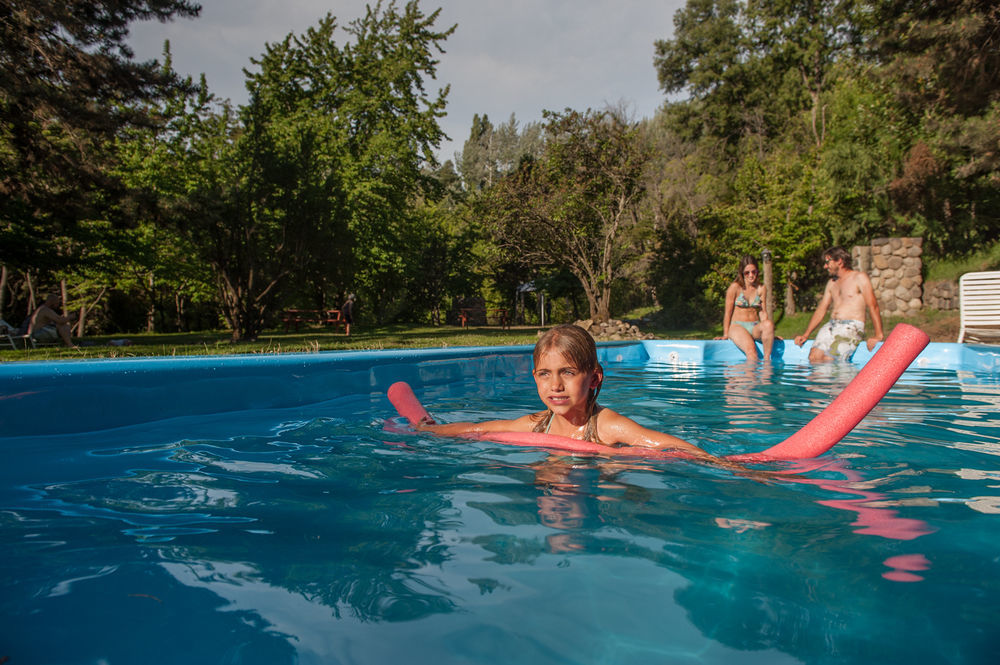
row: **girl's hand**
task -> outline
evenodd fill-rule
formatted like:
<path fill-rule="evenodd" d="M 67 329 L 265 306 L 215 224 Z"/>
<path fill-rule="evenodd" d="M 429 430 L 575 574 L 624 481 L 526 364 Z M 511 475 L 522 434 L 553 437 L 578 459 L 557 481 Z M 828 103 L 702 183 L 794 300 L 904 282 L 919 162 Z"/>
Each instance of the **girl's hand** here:
<path fill-rule="evenodd" d="M 431 430 L 437 425 L 435 420 L 429 414 L 421 417 L 419 421 L 413 425 L 413 429 L 420 431 L 426 431 Z"/>

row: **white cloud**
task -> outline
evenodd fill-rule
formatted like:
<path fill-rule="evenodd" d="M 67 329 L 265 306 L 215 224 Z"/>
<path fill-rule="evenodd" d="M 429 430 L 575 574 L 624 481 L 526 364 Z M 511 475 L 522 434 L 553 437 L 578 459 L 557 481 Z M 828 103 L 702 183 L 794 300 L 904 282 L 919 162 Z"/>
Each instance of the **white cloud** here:
<path fill-rule="evenodd" d="M 505 121 L 513 112 L 521 123 L 541 120 L 542 110 L 601 108 L 622 101 L 640 117 L 650 117 L 664 100 L 652 65 L 654 40 L 671 37 L 673 13 L 684 5 L 684 0 L 509 0 L 505 3 L 482 0 L 440 0 L 420 3 L 425 14 L 442 7 L 436 27 L 444 29 L 458 23 L 456 32 L 444 44 L 436 84 L 427 86 L 429 91 L 451 84 L 447 115 L 441 126 L 451 138 L 439 151 L 440 159 L 451 159 L 467 137 L 473 114 L 487 114 L 493 121 Z M 159 57 L 164 39 L 170 40 L 176 70 L 196 77 L 204 71 L 211 91 L 238 104 L 247 101 L 242 70 L 264 51 L 264 44 L 280 41 L 290 33 L 302 34 L 330 11 L 342 27 L 364 14 L 365 0 L 202 0 L 202 16 L 193 20 L 139 24 L 133 27 L 131 42 L 139 59 Z"/>

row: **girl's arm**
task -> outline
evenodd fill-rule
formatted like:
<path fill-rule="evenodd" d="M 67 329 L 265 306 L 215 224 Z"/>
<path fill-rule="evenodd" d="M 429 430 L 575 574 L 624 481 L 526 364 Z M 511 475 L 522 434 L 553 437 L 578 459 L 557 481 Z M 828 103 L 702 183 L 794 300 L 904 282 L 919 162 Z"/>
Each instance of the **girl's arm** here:
<path fill-rule="evenodd" d="M 695 460 L 733 471 L 739 474 L 759 480 L 770 481 L 768 474 L 748 470 L 743 465 L 712 455 L 700 448 L 677 437 L 641 426 L 636 422 L 605 407 L 601 413 L 598 426 L 601 439 L 604 443 L 621 444 L 667 450 L 674 450 Z"/>
<path fill-rule="evenodd" d="M 696 458 L 711 461 L 719 460 L 700 448 L 677 437 L 641 426 L 631 419 L 606 408 L 601 411 L 598 422 L 598 431 L 602 442 L 609 444 L 618 444 L 659 449 L 676 450 Z"/>
<path fill-rule="evenodd" d="M 491 432 L 525 432 L 532 431 L 537 420 L 529 414 L 513 420 L 498 420 L 478 422 L 461 422 L 442 424 L 423 422 L 416 425 L 415 429 L 427 431 L 444 436 L 460 436 L 472 434 L 481 434 Z"/>
<path fill-rule="evenodd" d="M 767 298 L 769 297 L 766 286 L 761 283 L 758 287 L 758 292 L 761 298 L 761 307 L 759 313 L 759 321 L 765 321 L 769 320 L 767 304 Z"/>

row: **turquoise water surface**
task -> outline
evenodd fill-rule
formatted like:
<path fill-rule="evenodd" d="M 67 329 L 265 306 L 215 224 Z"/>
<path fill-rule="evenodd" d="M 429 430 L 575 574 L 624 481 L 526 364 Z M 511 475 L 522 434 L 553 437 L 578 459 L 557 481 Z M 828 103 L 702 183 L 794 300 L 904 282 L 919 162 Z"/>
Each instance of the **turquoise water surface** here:
<path fill-rule="evenodd" d="M 957 345 L 945 345 L 913 366 L 850 436 L 819 460 L 761 466 L 750 476 L 688 462 L 557 456 L 538 450 L 439 438 L 413 432 L 392 412 L 384 391 L 394 379 L 409 380 L 428 409 L 443 421 L 512 417 L 540 408 L 525 348 L 392 354 L 319 354 L 297 357 L 0 366 L 0 430 L 1 655 L 16 663 L 848 663 L 996 663 L 1000 638 L 1000 382 L 987 348 L 975 362 L 952 362 Z M 796 361 L 750 366 L 703 357 L 697 362 L 634 345 L 602 349 L 608 376 L 601 403 L 720 454 L 756 451 L 782 441 L 822 410 L 857 374 L 859 364 L 814 368 Z"/>

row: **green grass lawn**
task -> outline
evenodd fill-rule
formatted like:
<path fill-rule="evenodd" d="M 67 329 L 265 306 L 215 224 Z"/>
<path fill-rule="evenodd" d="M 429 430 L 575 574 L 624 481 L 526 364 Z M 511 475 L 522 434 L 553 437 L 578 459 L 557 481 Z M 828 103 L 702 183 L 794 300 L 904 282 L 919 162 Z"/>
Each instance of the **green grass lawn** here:
<path fill-rule="evenodd" d="M 48 346 L 24 350 L 0 349 L 0 361 L 111 358 L 157 356 L 281 353 L 408 348 L 534 344 L 537 339 L 537 327 L 519 327 L 509 330 L 491 327 L 460 328 L 453 326 L 432 327 L 399 325 L 372 329 L 356 326 L 349 339 L 340 332 L 318 328 L 286 333 L 279 329 L 264 332 L 257 341 L 232 343 L 229 331 L 205 331 L 193 333 L 153 334 L 148 333 L 89 337 L 77 341 L 81 346 L 78 350 L 60 346 Z M 121 346 L 113 345 L 111 340 L 128 340 L 130 344 Z"/>
<path fill-rule="evenodd" d="M 255 342 L 232 343 L 227 331 L 206 331 L 194 333 L 141 334 L 88 337 L 81 341 L 81 349 L 71 349 L 60 346 L 49 346 L 25 350 L 0 349 L 0 361 L 76 359 L 231 354 L 245 354 L 424 348 L 433 347 L 531 345 L 537 340 L 539 328 L 526 326 L 505 330 L 495 327 L 475 327 L 395 325 L 377 328 L 355 327 L 355 333 L 349 338 L 328 328 L 315 328 L 286 333 L 279 329 L 267 331 Z M 933 341 L 955 342 L 958 330 L 958 312 L 939 312 L 930 310 L 907 322 L 927 331 Z M 650 332 L 660 339 L 712 339 L 720 334 L 721 325 L 711 329 L 683 329 L 661 324 L 642 327 L 644 332 Z M 777 334 L 788 341 L 804 331 L 811 313 L 806 312 L 791 316 L 779 316 L 776 325 Z M 886 335 L 902 320 L 888 319 L 884 322 Z M 111 346 L 111 340 L 125 340 L 132 342 L 127 346 Z"/>

